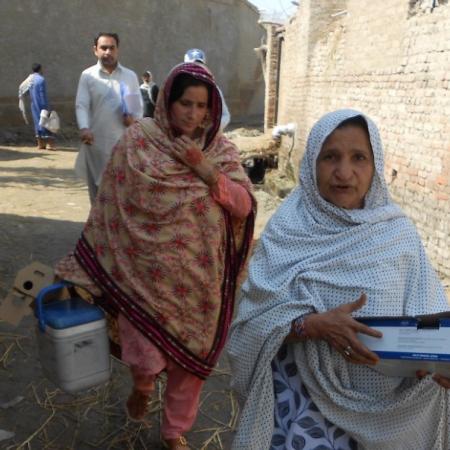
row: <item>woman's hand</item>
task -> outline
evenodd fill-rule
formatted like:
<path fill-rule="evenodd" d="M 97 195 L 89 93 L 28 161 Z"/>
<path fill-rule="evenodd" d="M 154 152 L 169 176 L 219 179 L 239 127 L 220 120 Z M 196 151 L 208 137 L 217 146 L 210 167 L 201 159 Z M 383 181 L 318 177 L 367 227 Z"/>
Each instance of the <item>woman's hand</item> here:
<path fill-rule="evenodd" d="M 365 364 L 374 365 L 379 361 L 379 357 L 360 342 L 357 337 L 357 333 L 361 333 L 378 338 L 382 337 L 382 333 L 367 326 L 355 320 L 351 315 L 351 313 L 361 308 L 366 302 L 366 295 L 362 294 L 358 300 L 340 306 L 336 308 L 323 313 L 311 314 L 305 317 L 304 326 L 304 332 L 305 336 L 311 339 L 321 339 L 326 341 L 349 361 L 356 364 Z"/>
<path fill-rule="evenodd" d="M 434 374 L 432 377 L 433 380 L 442 387 L 446 389 L 450 389 L 450 378 L 444 376 L 439 374 Z M 420 370 L 416 372 L 416 374 L 417 378 L 421 379 L 425 377 L 425 376 L 429 374 L 430 373 L 424 370 Z"/>
<path fill-rule="evenodd" d="M 195 170 L 196 167 L 200 165 L 204 162 L 205 157 L 202 151 L 194 141 L 185 135 L 183 135 L 174 140 L 173 148 L 172 149 L 175 157 L 189 167 Z"/>
<path fill-rule="evenodd" d="M 219 175 L 218 171 L 211 162 L 209 162 L 202 151 L 194 141 L 185 135 L 182 136 L 175 139 L 172 149 L 173 155 L 180 161 L 189 167 L 198 174 L 200 178 L 202 178 L 205 183 L 211 186 L 216 183 Z"/>

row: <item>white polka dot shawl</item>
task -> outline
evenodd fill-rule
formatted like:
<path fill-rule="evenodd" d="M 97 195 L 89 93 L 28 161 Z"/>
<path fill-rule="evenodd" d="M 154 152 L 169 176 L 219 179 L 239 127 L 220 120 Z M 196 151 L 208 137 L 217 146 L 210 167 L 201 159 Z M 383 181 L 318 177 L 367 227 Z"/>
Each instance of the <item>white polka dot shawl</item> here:
<path fill-rule="evenodd" d="M 234 450 L 269 450 L 273 430 L 274 398 L 271 362 L 290 329 L 291 320 L 310 311 L 322 312 L 357 299 L 363 291 L 367 294 L 368 302 L 354 316 L 414 315 L 448 310 L 444 290 L 429 262 L 414 226 L 390 199 L 384 179 L 383 154 L 378 129 L 366 116 L 375 160 L 375 175 L 363 209 L 345 210 L 326 202 L 317 192 L 315 167 L 316 159 L 326 137 L 344 120 L 361 113 L 351 110 L 341 110 L 326 115 L 314 126 L 309 136 L 300 174 L 300 187 L 293 191 L 269 222 L 251 262 L 248 278 L 243 285 L 238 314 L 232 327 L 228 349 L 232 364 L 233 386 L 245 401 L 233 446 Z M 349 363 L 325 342 L 308 340 L 293 345 L 300 378 L 319 409 L 327 419 L 350 434 L 358 443 L 358 449 L 383 450 L 424 450 L 449 448 L 448 393 L 428 377 L 422 380 L 387 377 L 366 366 L 359 366 Z"/>

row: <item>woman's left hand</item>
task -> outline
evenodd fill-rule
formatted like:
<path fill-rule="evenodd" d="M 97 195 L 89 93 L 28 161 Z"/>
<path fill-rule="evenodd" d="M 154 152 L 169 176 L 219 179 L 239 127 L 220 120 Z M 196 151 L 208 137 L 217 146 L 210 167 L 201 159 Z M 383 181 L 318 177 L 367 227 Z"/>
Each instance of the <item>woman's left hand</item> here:
<path fill-rule="evenodd" d="M 433 380 L 442 387 L 446 389 L 450 389 L 450 378 L 444 376 L 439 374 L 434 374 L 432 377 Z M 422 378 L 429 374 L 429 372 L 423 370 L 419 370 L 416 374 L 417 378 L 421 379 Z"/>
<path fill-rule="evenodd" d="M 175 139 L 172 148 L 173 155 L 180 161 L 189 167 L 198 174 L 199 177 L 202 178 L 205 183 L 211 186 L 216 183 L 219 175 L 218 171 L 211 162 L 207 159 L 202 151 L 195 142 L 186 135 L 183 135 Z"/>

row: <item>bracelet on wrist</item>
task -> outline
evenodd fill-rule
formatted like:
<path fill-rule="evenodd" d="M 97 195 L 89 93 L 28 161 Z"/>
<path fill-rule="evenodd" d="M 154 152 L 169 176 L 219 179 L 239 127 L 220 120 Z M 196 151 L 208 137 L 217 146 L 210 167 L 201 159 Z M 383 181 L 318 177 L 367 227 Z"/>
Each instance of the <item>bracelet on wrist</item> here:
<path fill-rule="evenodd" d="M 307 313 L 295 319 L 292 323 L 292 328 L 293 332 L 297 335 L 295 336 L 303 338 L 308 338 L 308 336 L 305 329 L 305 320 L 311 313 Z"/>

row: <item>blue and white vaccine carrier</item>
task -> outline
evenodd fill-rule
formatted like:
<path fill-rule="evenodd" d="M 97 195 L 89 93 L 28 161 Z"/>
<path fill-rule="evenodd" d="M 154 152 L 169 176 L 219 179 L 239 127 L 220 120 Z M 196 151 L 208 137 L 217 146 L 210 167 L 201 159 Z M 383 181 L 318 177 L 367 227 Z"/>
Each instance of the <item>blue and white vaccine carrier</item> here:
<path fill-rule="evenodd" d="M 99 308 L 78 297 L 74 297 L 63 300 L 54 300 L 45 302 L 47 296 L 69 286 L 64 282 L 51 285 L 41 290 L 36 299 L 35 314 L 37 318 L 36 334 L 40 361 L 45 375 L 63 391 L 73 393 L 81 391 L 108 381 L 110 377 L 110 367 L 109 344 L 106 325 L 106 321 L 103 311 Z"/>

